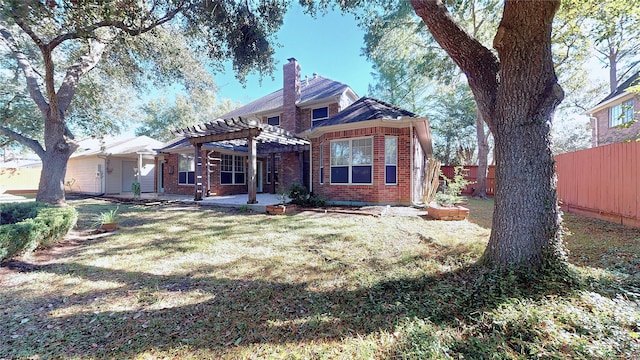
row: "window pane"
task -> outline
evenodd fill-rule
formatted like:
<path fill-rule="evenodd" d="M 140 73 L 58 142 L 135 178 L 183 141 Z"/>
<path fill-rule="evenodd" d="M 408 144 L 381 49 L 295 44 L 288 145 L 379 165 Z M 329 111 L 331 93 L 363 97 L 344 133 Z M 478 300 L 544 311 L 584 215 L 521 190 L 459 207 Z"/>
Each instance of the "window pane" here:
<path fill-rule="evenodd" d="M 232 173 L 230 172 L 221 172 L 221 184 L 226 184 L 224 185 L 232 184 Z"/>
<path fill-rule="evenodd" d="M 335 141 L 331 142 L 331 166 L 338 166 L 349 165 L 349 140 L 345 141 Z"/>
<path fill-rule="evenodd" d="M 319 183 L 323 184 L 322 183 L 324 182 L 323 178 L 324 180 L 324 168 L 322 167 L 320 168 L 319 179 Z"/>
<path fill-rule="evenodd" d="M 385 164 L 390 165 L 397 165 L 397 138 L 393 137 L 385 137 Z"/>
<path fill-rule="evenodd" d="M 235 163 L 234 170 L 237 172 L 244 172 L 245 166 L 245 158 L 240 156 L 235 156 L 234 159 L 235 159 Z"/>
<path fill-rule="evenodd" d="M 187 173 L 185 172 L 179 172 L 178 175 L 178 180 L 179 184 L 186 184 L 187 177 Z"/>
<path fill-rule="evenodd" d="M 332 167 L 331 170 L 331 183 L 348 183 L 348 174 L 349 168 L 348 166 L 345 166 L 341 167 Z"/>
<path fill-rule="evenodd" d="M 195 184 L 195 172 L 191 171 L 189 172 L 187 172 L 187 183 L 190 184 Z"/>
<path fill-rule="evenodd" d="M 312 119 L 314 120 L 323 119 L 328 117 L 328 107 L 322 107 L 324 108 L 320 108 L 314 109 L 312 111 Z"/>
<path fill-rule="evenodd" d="M 352 169 L 352 183 L 367 183 L 367 184 L 371 183 L 372 167 L 370 166 L 353 166 Z"/>
<path fill-rule="evenodd" d="M 180 154 L 179 157 L 178 171 L 194 171 L 195 168 L 194 155 L 190 155 Z"/>
<path fill-rule="evenodd" d="M 232 155 L 222 154 L 221 157 L 221 171 L 232 171 L 233 169 L 233 157 Z"/>
<path fill-rule="evenodd" d="M 280 118 L 279 116 L 275 116 L 273 117 L 268 117 L 267 119 L 267 123 L 270 125 L 276 126 L 280 125 Z"/>
<path fill-rule="evenodd" d="M 353 145 L 352 154 L 352 164 L 357 165 L 372 164 L 372 138 L 367 138 L 365 139 L 360 139 L 352 140 L 352 147 Z"/>
<path fill-rule="evenodd" d="M 388 184 L 395 184 L 397 183 L 397 179 L 396 166 L 391 165 L 387 165 L 385 168 L 385 183 Z"/>
<path fill-rule="evenodd" d="M 234 175 L 235 180 L 235 184 L 244 184 L 245 180 L 245 174 L 243 173 L 235 173 L 235 177 Z"/>

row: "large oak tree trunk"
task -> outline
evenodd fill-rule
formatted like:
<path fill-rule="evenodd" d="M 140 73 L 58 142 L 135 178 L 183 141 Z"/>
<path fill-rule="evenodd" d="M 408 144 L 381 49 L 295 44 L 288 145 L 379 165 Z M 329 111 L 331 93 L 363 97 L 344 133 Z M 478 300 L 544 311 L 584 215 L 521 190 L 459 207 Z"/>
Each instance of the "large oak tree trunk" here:
<path fill-rule="evenodd" d="M 493 53 L 467 34 L 452 18 L 440 0 L 412 0 L 413 7 L 429 28 L 434 37 L 467 76 L 479 109 L 494 135 L 496 167 L 495 201 L 492 232 L 483 258 L 486 263 L 500 267 L 521 266 L 538 269 L 548 263 L 564 261 L 560 233 L 560 221 L 555 184 L 554 163 L 550 146 L 550 129 L 553 112 L 563 97 L 563 91 L 557 83 L 551 53 L 551 23 L 559 4 L 559 0 L 505 0 L 503 17 L 494 39 L 494 48 L 498 51 L 499 61 Z"/>

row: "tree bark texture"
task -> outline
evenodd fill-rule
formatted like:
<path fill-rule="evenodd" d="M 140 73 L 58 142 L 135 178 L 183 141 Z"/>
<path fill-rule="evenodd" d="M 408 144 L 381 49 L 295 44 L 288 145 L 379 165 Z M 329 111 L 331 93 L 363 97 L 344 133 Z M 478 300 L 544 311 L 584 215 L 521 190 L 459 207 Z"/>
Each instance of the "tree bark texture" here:
<path fill-rule="evenodd" d="M 473 39 L 456 24 L 440 0 L 411 0 L 415 11 L 423 20 L 437 41 L 468 77 L 480 114 L 489 126 L 494 136 L 496 169 L 495 200 L 492 231 L 483 261 L 500 267 L 521 266 L 536 268 L 563 258 L 553 158 L 550 146 L 550 131 L 553 112 L 564 96 L 557 82 L 551 54 L 551 23 L 559 4 L 559 0 L 506 0 L 503 17 L 494 39 L 494 47 L 497 51 L 499 60 L 489 50 Z"/>
<path fill-rule="evenodd" d="M 485 135 L 484 128 L 484 121 L 479 111 L 477 111 L 476 122 L 476 138 L 478 142 L 478 173 L 476 176 L 476 183 L 474 184 L 474 188 L 472 196 L 478 198 L 487 199 L 487 173 L 489 169 L 489 151 L 488 134 Z"/>

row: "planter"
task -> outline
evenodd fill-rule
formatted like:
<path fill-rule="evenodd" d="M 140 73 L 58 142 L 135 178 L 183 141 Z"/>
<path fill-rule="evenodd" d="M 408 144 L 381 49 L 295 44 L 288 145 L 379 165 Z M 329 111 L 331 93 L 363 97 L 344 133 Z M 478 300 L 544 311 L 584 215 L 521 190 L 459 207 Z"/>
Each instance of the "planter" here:
<path fill-rule="evenodd" d="M 284 205 L 267 205 L 266 207 L 266 211 L 268 214 L 275 215 L 282 215 L 284 214 L 286 210 L 286 206 Z"/>
<path fill-rule="evenodd" d="M 101 229 L 106 231 L 109 232 L 116 230 L 119 224 L 118 222 L 109 222 L 107 223 L 102 223 L 101 225 Z"/>
<path fill-rule="evenodd" d="M 469 209 L 461 206 L 456 206 L 446 207 L 435 205 L 428 205 L 428 214 L 433 218 L 439 220 L 463 220 L 467 217 L 469 213 Z"/>

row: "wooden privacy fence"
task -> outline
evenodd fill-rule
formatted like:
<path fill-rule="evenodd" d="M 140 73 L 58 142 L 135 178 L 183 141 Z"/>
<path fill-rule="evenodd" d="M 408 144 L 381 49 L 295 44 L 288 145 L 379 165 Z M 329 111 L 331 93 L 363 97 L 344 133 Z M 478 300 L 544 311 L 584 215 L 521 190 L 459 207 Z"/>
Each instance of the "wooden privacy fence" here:
<path fill-rule="evenodd" d="M 558 180 L 558 196 L 563 210 L 630 226 L 640 227 L 640 142 L 629 142 L 608 145 L 555 156 Z"/>
<path fill-rule="evenodd" d="M 470 166 L 466 165 L 468 166 L 463 166 L 466 171 L 466 179 L 471 182 L 463 191 L 463 193 L 468 195 L 472 193 L 476 186 L 476 182 L 478 170 L 478 166 Z M 495 170 L 494 166 L 489 166 L 488 169 L 486 189 L 487 195 L 494 195 L 495 174 Z M 455 170 L 455 166 L 441 166 L 441 170 L 444 175 L 449 178 L 453 178 Z"/>

